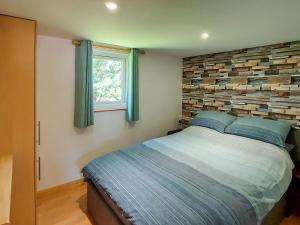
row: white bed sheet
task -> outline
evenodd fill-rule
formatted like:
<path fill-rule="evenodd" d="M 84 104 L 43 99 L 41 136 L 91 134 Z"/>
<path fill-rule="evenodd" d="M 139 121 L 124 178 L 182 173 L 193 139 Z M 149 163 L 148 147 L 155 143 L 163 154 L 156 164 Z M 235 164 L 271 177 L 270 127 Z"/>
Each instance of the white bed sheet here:
<path fill-rule="evenodd" d="M 233 135 L 220 133 L 212 129 L 198 126 L 191 126 L 176 134 L 147 141 L 144 144 L 164 154 L 190 166 L 199 171 L 232 188 L 246 196 L 253 206 L 255 210 L 260 222 L 264 217 L 280 199 L 287 190 L 292 178 L 292 170 L 294 165 L 287 151 L 274 145 L 260 141 L 244 137 Z"/>

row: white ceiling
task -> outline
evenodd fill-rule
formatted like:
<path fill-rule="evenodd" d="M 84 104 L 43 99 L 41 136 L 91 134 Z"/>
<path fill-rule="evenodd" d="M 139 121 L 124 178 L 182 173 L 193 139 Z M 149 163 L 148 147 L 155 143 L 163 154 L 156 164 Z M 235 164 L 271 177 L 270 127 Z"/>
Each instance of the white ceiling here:
<path fill-rule="evenodd" d="M 171 54 L 182 57 L 256 46 L 300 39 L 300 0 L 115 0 L 119 6 L 118 10 L 114 13 L 107 11 L 104 5 L 105 0 L 0 0 L 0 12 L 6 14 L 38 20 L 38 34 L 70 38 L 79 38 L 90 39 L 94 41 L 130 47 L 137 47 L 167 54 Z M 199 35 L 203 32 L 208 32 L 211 37 L 206 40 L 202 40 Z"/>

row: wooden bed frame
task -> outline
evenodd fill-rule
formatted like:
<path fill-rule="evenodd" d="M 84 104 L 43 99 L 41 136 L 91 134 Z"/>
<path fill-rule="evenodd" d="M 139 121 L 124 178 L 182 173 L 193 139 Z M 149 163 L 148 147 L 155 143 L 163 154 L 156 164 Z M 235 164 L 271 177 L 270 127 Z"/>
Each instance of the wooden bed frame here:
<path fill-rule="evenodd" d="M 87 183 L 87 205 L 88 211 L 93 220 L 95 225 L 132 225 L 127 216 L 107 194 L 102 188 L 96 188 L 92 182 L 88 180 Z M 287 199 L 287 194 L 284 194 L 280 201 L 276 203 L 272 210 L 267 214 L 263 220 L 261 225 L 279 225 L 283 218 L 285 217 L 287 209 L 286 207 Z M 295 148 L 291 155 L 293 159 L 296 163 L 300 162 L 300 131 L 292 131 L 288 138 L 288 143 L 291 143 L 295 145 Z"/>

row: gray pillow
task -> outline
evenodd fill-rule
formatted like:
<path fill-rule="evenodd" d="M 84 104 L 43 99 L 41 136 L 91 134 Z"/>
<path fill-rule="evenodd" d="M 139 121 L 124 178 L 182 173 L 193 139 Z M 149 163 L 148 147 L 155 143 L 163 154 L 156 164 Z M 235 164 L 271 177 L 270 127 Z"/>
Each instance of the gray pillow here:
<path fill-rule="evenodd" d="M 277 121 L 268 119 L 264 119 L 259 117 L 243 117 L 236 120 L 230 125 L 225 129 L 225 132 L 231 134 L 248 137 L 254 139 L 259 140 L 283 147 L 285 147 L 285 142 L 291 128 L 291 124 L 287 122 L 283 121 Z"/>
<path fill-rule="evenodd" d="M 218 131 L 222 133 L 226 132 L 225 131 L 225 128 L 233 122 L 236 118 L 237 117 L 228 114 L 224 112 L 216 111 L 202 111 L 194 117 L 190 122 L 190 125 L 194 125 L 206 127 L 217 130 Z"/>

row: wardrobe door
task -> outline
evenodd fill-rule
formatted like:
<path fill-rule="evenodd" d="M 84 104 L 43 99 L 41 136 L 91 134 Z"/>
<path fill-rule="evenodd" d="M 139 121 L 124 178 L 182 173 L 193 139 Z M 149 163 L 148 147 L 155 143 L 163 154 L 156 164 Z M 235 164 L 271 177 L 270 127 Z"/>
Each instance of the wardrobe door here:
<path fill-rule="evenodd" d="M 12 177 L 11 194 L 10 225 L 35 225 L 36 216 L 35 213 L 35 46 L 36 32 L 35 34 L 36 25 L 35 21 L 18 18 L 2 15 L 0 15 L 0 106 L 0 112 L 1 120 L 6 121 L 0 127 L 0 149 L 5 148 L 6 154 L 12 154 Z"/>

